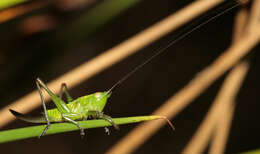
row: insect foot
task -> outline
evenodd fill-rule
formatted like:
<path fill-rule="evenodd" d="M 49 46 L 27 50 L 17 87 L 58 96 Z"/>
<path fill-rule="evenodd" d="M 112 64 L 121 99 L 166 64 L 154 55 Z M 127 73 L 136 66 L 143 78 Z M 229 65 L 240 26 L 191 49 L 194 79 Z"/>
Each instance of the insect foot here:
<path fill-rule="evenodd" d="M 49 122 L 43 131 L 38 137 L 39 139 L 40 137 L 45 135 L 50 126 Z"/>
<path fill-rule="evenodd" d="M 84 138 L 85 134 L 84 129 L 82 127 L 80 130 L 80 135 L 82 139 Z"/>
<path fill-rule="evenodd" d="M 106 134 L 109 135 L 110 135 L 110 131 L 108 127 L 104 127 L 105 131 Z"/>

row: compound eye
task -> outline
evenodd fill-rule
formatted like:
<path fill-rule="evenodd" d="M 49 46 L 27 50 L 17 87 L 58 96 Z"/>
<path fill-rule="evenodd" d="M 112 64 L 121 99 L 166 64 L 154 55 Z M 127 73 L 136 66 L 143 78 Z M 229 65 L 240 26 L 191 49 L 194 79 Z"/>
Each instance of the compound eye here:
<path fill-rule="evenodd" d="M 98 101 L 101 97 L 101 93 L 100 92 L 96 92 L 98 93 L 94 93 L 96 94 L 94 95 L 97 100 L 98 98 Z"/>

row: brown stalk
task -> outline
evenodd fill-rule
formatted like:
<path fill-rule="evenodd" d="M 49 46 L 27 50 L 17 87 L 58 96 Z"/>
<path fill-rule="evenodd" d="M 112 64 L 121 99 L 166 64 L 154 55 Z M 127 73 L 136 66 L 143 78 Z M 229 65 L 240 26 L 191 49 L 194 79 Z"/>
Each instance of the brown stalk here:
<path fill-rule="evenodd" d="M 209 154 L 221 154 L 225 152 L 225 148 L 227 141 L 229 133 L 230 128 L 232 123 L 233 113 L 234 115 L 235 106 L 234 101 L 229 104 L 231 104 L 230 106 L 226 106 L 226 108 L 224 108 L 223 113 L 219 115 L 219 120 L 217 123 L 216 130 L 214 134 L 212 142 L 209 150 Z M 221 118 L 223 119 L 220 119 Z"/>
<path fill-rule="evenodd" d="M 223 113 L 220 113 L 218 120 L 216 124 L 216 129 L 217 130 L 213 131 L 213 136 L 211 145 L 209 151 L 210 154 L 219 154 L 224 153 L 226 144 L 227 142 L 228 136 L 232 121 L 233 113 L 234 113 L 235 103 L 234 105 L 235 100 L 231 100 L 233 99 L 231 97 L 230 100 L 228 102 L 224 102 L 221 104 L 227 104 L 222 112 Z M 234 42 L 238 40 L 239 38 L 243 36 L 243 33 L 245 29 L 248 14 L 246 9 L 244 8 L 238 12 L 238 13 L 236 17 L 235 23 L 233 36 L 233 40 Z M 240 68 L 234 68 L 237 69 L 245 69 L 242 67 Z M 245 61 L 241 63 L 248 63 Z M 242 65 L 239 65 L 235 67 L 238 67 Z"/>
<path fill-rule="evenodd" d="M 260 0 L 254 0 L 253 3 L 252 8 L 250 14 L 249 20 L 248 22 L 247 31 L 245 32 L 252 34 L 252 35 L 254 34 L 254 30 L 257 28 L 259 28 L 260 23 L 259 25 L 260 9 Z"/>
<path fill-rule="evenodd" d="M 205 90 L 218 78 L 237 63 L 241 58 L 248 54 L 253 47 L 259 42 L 260 34 L 260 30 L 254 26 L 253 30 L 255 35 L 246 35 L 239 40 L 232 44 L 230 48 L 228 49 L 218 58 L 210 65 L 202 71 L 187 85 L 181 90 L 173 96 L 152 114 L 167 116 L 168 118 L 172 118 L 187 106 L 194 99 Z M 166 123 L 159 121 L 151 121 L 140 125 L 132 131 L 125 137 L 121 140 L 107 152 L 107 154 L 120 153 L 124 153 L 124 154 L 133 152 L 136 148 L 142 144 L 153 134 L 162 126 Z"/>
<path fill-rule="evenodd" d="M 77 85 L 96 74 L 116 63 L 130 55 L 133 54 L 142 48 L 158 39 L 173 30 L 177 28 L 206 11 L 212 8 L 225 0 L 199 0 L 201 1 L 196 1 L 190 5 L 171 15 L 165 19 L 150 27 L 129 39 L 116 46 L 93 59 L 79 66 L 67 73 L 52 81 L 48 83 L 48 87 L 55 93 L 57 93 L 61 83 L 66 82 L 69 86 L 71 88 Z M 0 118 L 1 116 L 0 127 L 1 127 L 13 120 L 15 118 L 9 113 L 8 109 L 12 108 L 13 109 L 23 113 L 29 112 L 39 106 L 40 106 L 40 99 L 37 91 L 34 91 L 21 98 L 0 110 Z M 46 102 L 51 98 L 47 95 L 45 96 Z"/>
<path fill-rule="evenodd" d="M 195 134 L 189 142 L 188 144 L 182 153 L 185 154 L 196 153 L 194 154 L 201 153 L 202 153 L 205 148 L 208 144 L 208 142 L 213 131 L 220 117 L 226 109 L 226 108 L 230 107 L 233 102 L 238 91 L 242 84 L 242 82 L 248 70 L 249 66 L 248 62 L 244 62 L 239 64 L 229 73 L 229 74 L 225 80 L 223 85 L 219 93 L 205 118 Z"/>

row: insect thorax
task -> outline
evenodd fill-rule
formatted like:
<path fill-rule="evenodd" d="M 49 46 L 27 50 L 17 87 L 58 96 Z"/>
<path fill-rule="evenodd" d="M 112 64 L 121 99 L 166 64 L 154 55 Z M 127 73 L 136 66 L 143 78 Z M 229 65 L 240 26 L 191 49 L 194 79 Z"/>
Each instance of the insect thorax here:
<path fill-rule="evenodd" d="M 71 103 L 74 109 L 78 111 L 76 112 L 83 112 L 94 111 L 98 111 L 102 112 L 104 107 L 105 107 L 107 100 L 110 95 L 105 92 L 98 92 L 96 93 L 84 96 L 81 97 L 77 99 Z"/>

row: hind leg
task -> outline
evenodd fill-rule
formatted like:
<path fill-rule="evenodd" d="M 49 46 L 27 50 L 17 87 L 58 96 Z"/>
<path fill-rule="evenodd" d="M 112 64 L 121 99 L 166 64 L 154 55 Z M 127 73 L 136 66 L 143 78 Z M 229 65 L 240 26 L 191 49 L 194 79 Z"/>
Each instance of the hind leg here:
<path fill-rule="evenodd" d="M 37 79 L 36 82 L 37 88 L 41 98 L 42 104 L 44 111 L 44 115 L 47 122 L 47 126 L 45 127 L 43 131 L 40 135 L 39 138 L 44 135 L 45 135 L 47 131 L 50 126 L 50 122 L 47 114 L 47 111 L 43 95 L 42 96 L 42 92 L 38 81 Z"/>

